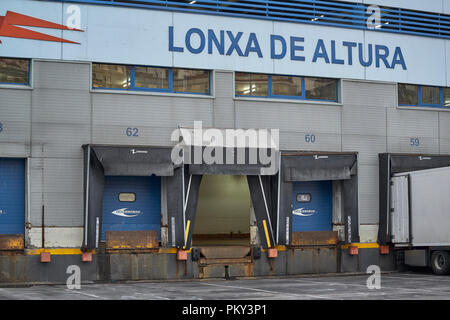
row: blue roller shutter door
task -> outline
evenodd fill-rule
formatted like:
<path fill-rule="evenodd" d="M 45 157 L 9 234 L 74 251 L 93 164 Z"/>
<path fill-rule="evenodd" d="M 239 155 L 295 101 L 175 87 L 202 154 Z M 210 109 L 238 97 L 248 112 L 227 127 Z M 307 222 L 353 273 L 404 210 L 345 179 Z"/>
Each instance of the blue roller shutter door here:
<path fill-rule="evenodd" d="M 0 234 L 24 234 L 25 210 L 25 159 L 7 158 L 0 158 Z"/>
<path fill-rule="evenodd" d="M 155 176 L 147 177 L 111 176 L 105 176 L 103 203 L 102 227 L 101 240 L 105 241 L 105 231 L 123 231 L 146 230 L 157 230 L 160 240 L 161 213 L 161 186 L 160 177 Z M 119 194 L 127 194 L 135 197 L 135 201 L 130 202 L 120 201 Z"/>
<path fill-rule="evenodd" d="M 310 181 L 306 182 L 293 182 L 293 216 L 293 232 L 318 231 L 332 231 L 332 185 L 331 181 Z"/>

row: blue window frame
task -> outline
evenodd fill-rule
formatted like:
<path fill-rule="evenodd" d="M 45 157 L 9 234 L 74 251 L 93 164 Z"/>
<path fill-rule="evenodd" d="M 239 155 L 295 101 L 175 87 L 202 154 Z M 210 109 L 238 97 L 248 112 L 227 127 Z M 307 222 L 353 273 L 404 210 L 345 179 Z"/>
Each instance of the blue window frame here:
<path fill-rule="evenodd" d="M 235 72 L 235 97 L 265 98 L 303 100 L 312 101 L 338 102 L 339 83 L 338 79 L 281 75 L 272 75 L 251 73 Z"/>
<path fill-rule="evenodd" d="M 30 85 L 31 65 L 31 59 L 14 58 L 4 57 L 0 57 L 0 84 L 15 85 L 23 85 L 27 86 Z"/>
<path fill-rule="evenodd" d="M 211 89 L 211 72 L 208 70 L 177 68 L 158 67 L 154 66 L 128 65 L 93 63 L 92 74 L 93 79 L 92 84 L 92 88 L 96 90 L 101 89 L 109 90 L 130 91 L 157 92 L 210 95 Z M 150 76 L 145 80 L 145 75 Z M 174 74 L 178 76 L 174 80 Z"/>
<path fill-rule="evenodd" d="M 398 105 L 401 106 L 426 107 L 433 108 L 441 108 L 450 109 L 450 88 L 431 86 L 403 84 L 398 83 Z"/>

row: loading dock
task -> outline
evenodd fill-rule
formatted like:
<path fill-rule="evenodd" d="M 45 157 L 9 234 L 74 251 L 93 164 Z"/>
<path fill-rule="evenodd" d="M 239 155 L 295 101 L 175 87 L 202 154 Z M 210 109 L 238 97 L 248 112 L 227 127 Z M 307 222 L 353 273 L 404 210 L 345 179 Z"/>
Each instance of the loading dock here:
<path fill-rule="evenodd" d="M 218 245 L 250 245 L 250 229 L 251 201 L 247 182 L 245 176 L 233 175 L 204 175 L 200 185 L 198 205 L 196 212 L 196 221 L 193 227 L 193 246 Z"/>
<path fill-rule="evenodd" d="M 357 153 L 306 152 L 284 151 L 281 158 L 281 203 L 280 207 L 289 209 L 280 210 L 278 243 L 296 247 L 330 245 L 336 246 L 338 242 L 346 243 L 359 242 L 358 191 Z"/>
<path fill-rule="evenodd" d="M 175 168 L 171 160 L 171 148 L 154 147 L 112 146 L 84 145 L 85 161 L 85 222 L 83 248 L 88 249 L 95 249 L 100 247 L 100 242 L 106 240 L 106 248 L 146 249 L 158 247 L 161 241 L 167 243 L 167 214 L 161 214 L 182 208 L 181 196 L 172 196 L 181 190 L 181 181 L 180 168 Z"/>

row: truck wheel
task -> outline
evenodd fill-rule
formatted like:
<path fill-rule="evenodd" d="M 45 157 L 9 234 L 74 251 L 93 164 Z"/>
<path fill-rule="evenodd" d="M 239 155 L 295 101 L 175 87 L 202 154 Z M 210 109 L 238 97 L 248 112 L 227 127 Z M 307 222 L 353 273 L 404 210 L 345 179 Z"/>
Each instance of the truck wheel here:
<path fill-rule="evenodd" d="M 442 275 L 449 274 L 450 272 L 450 256 L 448 252 L 444 251 L 434 251 L 432 254 L 431 259 L 431 263 L 432 269 L 435 274 Z"/>

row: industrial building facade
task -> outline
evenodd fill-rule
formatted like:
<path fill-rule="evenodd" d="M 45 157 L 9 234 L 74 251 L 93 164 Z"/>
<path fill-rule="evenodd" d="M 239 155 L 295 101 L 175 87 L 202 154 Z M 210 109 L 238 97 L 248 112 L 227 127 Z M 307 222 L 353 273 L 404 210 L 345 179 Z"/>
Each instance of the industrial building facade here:
<path fill-rule="evenodd" d="M 400 8 L 384 0 L 356 1 L 71 1 L 5 0 L 0 3 L 0 264 L 0 282 L 65 282 L 67 265 L 80 265 L 84 281 L 274 275 L 356 271 L 365 272 L 365 267 L 375 264 L 388 271 L 395 268 L 395 254 L 389 246 L 389 173 L 450 165 L 450 20 L 450 2 L 446 0 L 422 1 L 398 1 Z M 265 171 L 261 163 L 208 164 L 173 161 L 174 133 L 178 132 L 181 138 L 200 121 L 204 129 L 278 129 L 278 146 L 270 150 L 277 166 L 274 172 Z M 407 167 L 390 160 L 406 158 Z"/>

